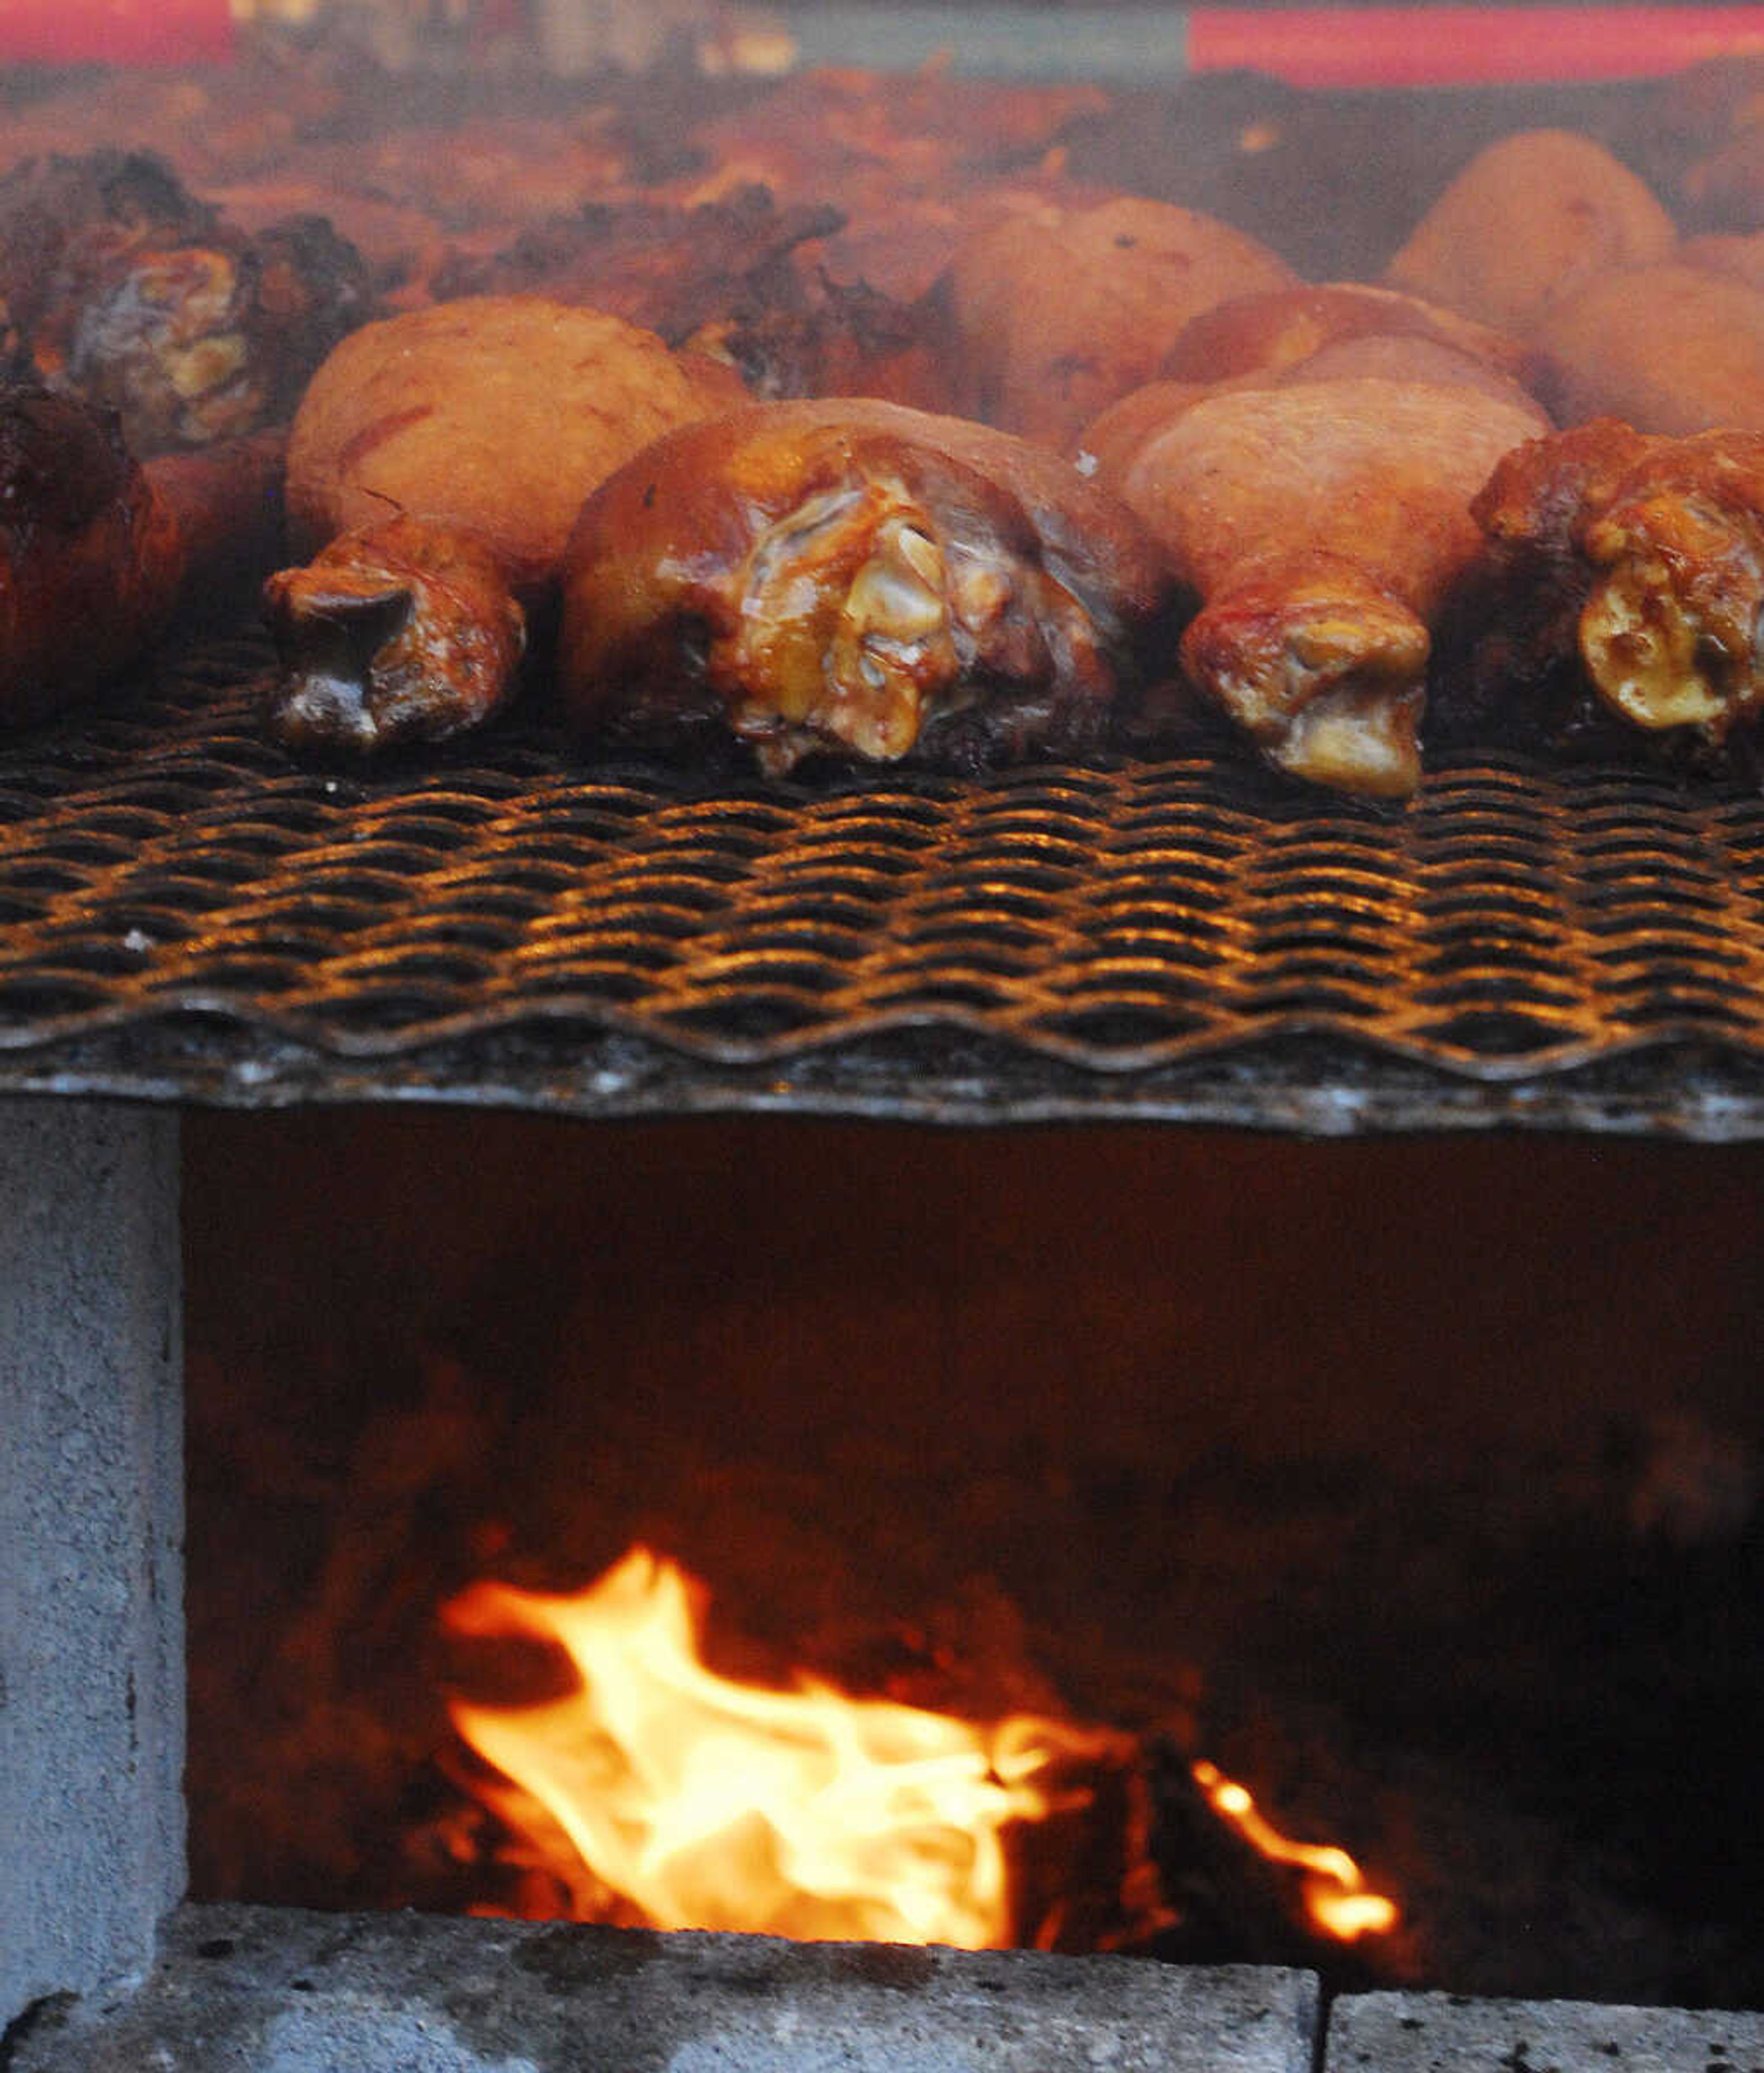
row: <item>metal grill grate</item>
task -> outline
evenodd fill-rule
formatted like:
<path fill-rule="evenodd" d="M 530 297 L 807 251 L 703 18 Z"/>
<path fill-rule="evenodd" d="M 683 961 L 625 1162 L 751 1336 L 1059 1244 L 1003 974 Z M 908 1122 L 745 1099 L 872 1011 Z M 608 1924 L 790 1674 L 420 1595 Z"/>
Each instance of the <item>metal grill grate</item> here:
<path fill-rule="evenodd" d="M 129 708 L 26 738 L 0 756 L 0 1086 L 80 1085 L 236 1098 L 291 1098 L 282 1074 L 297 1053 L 302 1094 L 417 1093 L 525 1099 L 507 1041 L 538 1045 L 554 1090 L 568 1043 L 634 1042 L 669 1060 L 674 1107 L 744 1071 L 752 1087 L 826 1086 L 829 1056 L 860 1058 L 878 1098 L 975 1072 L 1028 1114 L 1057 1081 L 1065 1112 L 1118 1108 L 1184 1069 L 1218 1072 L 1322 1044 L 1300 1077 L 1418 1069 L 1436 1085 L 1480 1089 L 1484 1114 L 1515 1114 L 1551 1080 L 1646 1055 L 1658 1065 L 1639 1099 L 1656 1105 L 1720 1061 L 1764 1118 L 1764 798 L 1630 769 L 1464 760 L 1436 772 L 1412 810 L 1390 818 L 1278 789 L 1249 764 L 1201 755 L 1016 770 L 982 782 L 892 773 L 818 785 L 701 782 L 645 765 L 595 766 L 570 756 L 536 720 L 370 780 L 300 769 L 258 736 L 253 713 L 264 652 L 245 640 L 186 655 Z M 199 1069 L 202 1046 L 227 1060 L 225 1090 Z M 1233 1114 L 1276 1120 L 1252 1089 Z"/>

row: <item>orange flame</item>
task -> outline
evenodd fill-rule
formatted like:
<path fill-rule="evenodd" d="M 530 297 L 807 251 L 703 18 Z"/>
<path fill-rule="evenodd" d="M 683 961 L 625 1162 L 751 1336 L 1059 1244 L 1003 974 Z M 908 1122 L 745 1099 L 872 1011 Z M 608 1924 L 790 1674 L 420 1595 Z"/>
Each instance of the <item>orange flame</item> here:
<path fill-rule="evenodd" d="M 727 1681 L 703 1664 L 696 1644 L 704 1593 L 677 1567 L 639 1546 L 581 1593 L 549 1597 L 480 1581 L 443 1608 L 444 1623 L 460 1636 L 527 1638 L 560 1645 L 575 1668 L 575 1685 L 561 1697 L 520 1708 L 450 1702 L 455 1728 L 512 1785 L 484 1793 L 497 1813 L 542 1851 L 554 1828 L 568 1840 L 549 1866 L 565 1882 L 583 1918 L 607 1918 L 596 1890 L 611 1888 L 650 1926 L 763 1931 L 808 1939 L 871 1939 L 988 1947 L 1008 1942 L 1013 1925 L 1001 1832 L 1008 1823 L 1042 1818 L 1056 1803 L 1044 1776 L 1055 1757 L 1099 1754 L 1117 1738 L 1020 1714 L 988 1728 L 887 1700 L 853 1698 L 799 1673 L 795 1690 L 776 1691 Z"/>
<path fill-rule="evenodd" d="M 1316 1928 L 1344 1942 L 1390 1931 L 1399 1920 L 1399 1908 L 1391 1898 L 1367 1890 L 1356 1861 L 1341 1848 L 1296 1843 L 1280 1834 L 1259 1812 L 1250 1792 L 1206 1760 L 1193 1762 L 1191 1773 L 1214 1810 L 1266 1857 L 1301 1868 L 1308 1875 L 1303 1889 L 1306 1909 Z"/>

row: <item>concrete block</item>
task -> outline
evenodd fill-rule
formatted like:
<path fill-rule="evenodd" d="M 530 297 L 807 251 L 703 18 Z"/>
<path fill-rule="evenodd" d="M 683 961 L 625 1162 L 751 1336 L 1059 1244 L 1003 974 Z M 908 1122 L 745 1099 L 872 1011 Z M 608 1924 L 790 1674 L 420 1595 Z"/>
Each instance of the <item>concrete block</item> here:
<path fill-rule="evenodd" d="M 1385 1993 L 1338 1999 L 1330 2010 L 1325 2073 L 1755 2073 L 1764 2066 L 1764 2013 L 1706 2012 L 1559 2001 L 1504 2001 L 1447 1995 Z"/>
<path fill-rule="evenodd" d="M 152 1959 L 155 1924 L 183 1890 L 183 1683 L 181 1321 L 176 1114 L 82 1101 L 0 1100 L 0 2030 L 36 1999 L 141 1972 Z"/>
<path fill-rule="evenodd" d="M 45 2016 L 16 2046 L 13 2073 L 128 2073 L 159 2067 L 195 2073 L 1310 2073 L 1319 1990 L 1311 1975 L 1254 1968 L 1180 1969 L 1141 1960 L 853 1944 L 795 1944 L 765 1938 L 390 1915 L 340 1917 L 228 1906 L 182 1910 L 167 1934 L 160 1964 L 140 1993 L 94 1998 Z"/>

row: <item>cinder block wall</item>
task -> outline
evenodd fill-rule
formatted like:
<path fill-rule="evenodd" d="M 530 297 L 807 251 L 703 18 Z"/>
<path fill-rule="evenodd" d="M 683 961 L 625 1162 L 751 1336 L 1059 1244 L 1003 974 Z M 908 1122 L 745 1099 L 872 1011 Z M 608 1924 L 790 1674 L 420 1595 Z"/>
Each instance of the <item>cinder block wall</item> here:
<path fill-rule="evenodd" d="M 182 1333 L 178 1202 L 179 1122 L 175 1112 L 75 1101 L 0 1100 L 0 2029 L 39 1999 L 130 1976 L 151 1960 L 157 1924 L 184 1888 Z"/>

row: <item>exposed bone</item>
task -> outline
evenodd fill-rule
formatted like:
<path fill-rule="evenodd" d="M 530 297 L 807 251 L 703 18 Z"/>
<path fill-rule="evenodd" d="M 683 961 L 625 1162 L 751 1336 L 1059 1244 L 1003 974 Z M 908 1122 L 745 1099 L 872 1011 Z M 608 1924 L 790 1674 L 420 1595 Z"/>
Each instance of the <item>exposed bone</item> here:
<path fill-rule="evenodd" d="M 495 555 L 472 538 L 402 517 L 342 535 L 308 565 L 278 572 L 264 587 L 265 611 L 280 653 L 281 668 L 266 710 L 268 729 L 283 745 L 296 750 L 363 756 L 412 740 L 439 740 L 478 723 L 505 702 L 525 646 L 526 623 Z"/>
<path fill-rule="evenodd" d="M 1248 567 L 1192 622 L 1181 643 L 1185 667 L 1210 690 L 1269 760 L 1292 776 L 1368 797 L 1401 799 L 1414 793 L 1421 777 L 1418 731 L 1430 643 L 1427 628 L 1412 612 L 1348 561 L 1317 556 L 1308 565 L 1271 559 Z"/>

